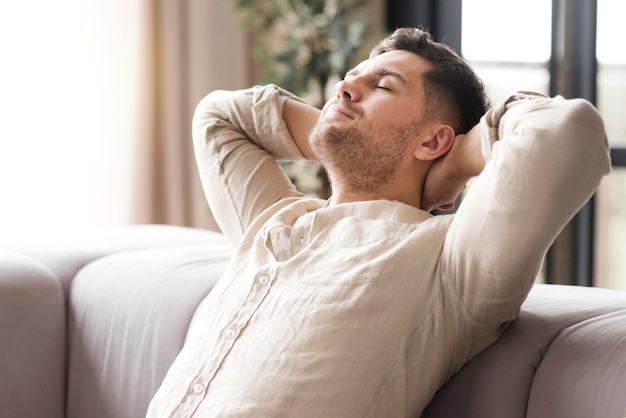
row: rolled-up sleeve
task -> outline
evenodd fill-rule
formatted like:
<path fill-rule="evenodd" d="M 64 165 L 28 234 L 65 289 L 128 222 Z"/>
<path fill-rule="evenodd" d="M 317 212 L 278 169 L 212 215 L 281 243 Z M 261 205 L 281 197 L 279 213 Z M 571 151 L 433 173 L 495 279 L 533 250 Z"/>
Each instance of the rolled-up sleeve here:
<path fill-rule="evenodd" d="M 517 94 L 491 109 L 481 120 L 482 150 L 487 163 L 455 215 L 445 241 L 442 261 L 445 280 L 456 289 L 469 314 L 480 322 L 493 325 L 512 320 L 519 312 L 520 306 L 534 282 L 547 251 L 560 231 L 594 193 L 604 175 L 611 171 L 608 144 L 603 122 L 595 108 L 587 101 L 580 99 L 566 100 L 560 97 L 552 98 L 531 94 Z"/>
<path fill-rule="evenodd" d="M 286 99 L 301 100 L 273 84 L 239 91 L 214 91 L 198 103 L 193 120 L 193 137 L 196 159 L 203 188 L 213 215 L 225 235 L 236 244 L 252 221 L 268 207 L 286 197 L 299 195 L 276 160 L 296 160 L 304 158 L 291 137 L 282 118 L 282 107 Z"/>

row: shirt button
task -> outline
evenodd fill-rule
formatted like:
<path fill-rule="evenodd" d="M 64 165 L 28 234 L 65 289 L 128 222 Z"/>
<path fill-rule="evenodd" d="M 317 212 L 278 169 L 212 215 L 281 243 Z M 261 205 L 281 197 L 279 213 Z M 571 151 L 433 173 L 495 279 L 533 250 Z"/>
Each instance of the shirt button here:
<path fill-rule="evenodd" d="M 224 334 L 226 338 L 234 338 L 236 334 L 236 330 L 233 328 L 229 328 L 225 330 Z"/>
<path fill-rule="evenodd" d="M 192 388 L 193 392 L 197 394 L 201 394 L 204 390 L 204 386 L 200 383 L 195 383 Z"/>
<path fill-rule="evenodd" d="M 302 245 L 304 244 L 304 236 L 301 236 L 299 239 L 299 244 Z"/>
<path fill-rule="evenodd" d="M 262 285 L 264 285 L 268 283 L 269 281 L 269 277 L 265 275 L 263 275 L 258 278 L 258 282 Z"/>

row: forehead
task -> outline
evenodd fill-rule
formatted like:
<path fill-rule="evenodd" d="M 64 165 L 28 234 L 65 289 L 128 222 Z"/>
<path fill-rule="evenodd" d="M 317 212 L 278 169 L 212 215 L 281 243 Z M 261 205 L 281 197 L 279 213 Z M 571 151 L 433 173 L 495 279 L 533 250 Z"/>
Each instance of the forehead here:
<path fill-rule="evenodd" d="M 407 82 L 407 84 L 411 84 L 418 80 L 420 85 L 424 73 L 431 68 L 431 64 L 423 58 L 412 52 L 399 50 L 393 50 L 363 61 L 352 70 L 358 72 L 367 72 L 378 73 L 381 69 L 393 71 L 401 75 Z"/>

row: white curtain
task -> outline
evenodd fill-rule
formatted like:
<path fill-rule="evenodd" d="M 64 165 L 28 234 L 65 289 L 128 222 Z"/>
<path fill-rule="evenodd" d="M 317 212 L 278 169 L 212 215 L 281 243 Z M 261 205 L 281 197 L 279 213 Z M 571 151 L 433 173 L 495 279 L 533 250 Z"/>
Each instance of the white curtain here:
<path fill-rule="evenodd" d="M 205 200 L 197 173 L 191 145 L 191 120 L 195 106 L 204 95 L 215 89 L 234 89 L 246 87 L 251 83 L 251 62 L 246 33 L 239 27 L 239 18 L 237 13 L 227 1 L 211 2 L 200 0 L 171 1 L 167 0 L 151 0 L 149 22 L 150 27 L 151 63 L 148 67 L 152 84 L 144 96 L 147 102 L 145 107 L 150 109 L 150 118 L 140 136 L 137 184 L 136 207 L 137 220 L 143 221 L 214 228 Z"/>
<path fill-rule="evenodd" d="M 43 231 L 114 224 L 155 222 L 212 227 L 197 178 L 190 145 L 190 123 L 194 106 L 203 95 L 216 88 L 241 88 L 250 84 L 247 39 L 240 27 L 237 13 L 228 2 L 147 0 L 42 0 L 18 1 L 0 0 L 0 50 L 3 62 L 0 71 L 0 237 L 36 235 Z"/>

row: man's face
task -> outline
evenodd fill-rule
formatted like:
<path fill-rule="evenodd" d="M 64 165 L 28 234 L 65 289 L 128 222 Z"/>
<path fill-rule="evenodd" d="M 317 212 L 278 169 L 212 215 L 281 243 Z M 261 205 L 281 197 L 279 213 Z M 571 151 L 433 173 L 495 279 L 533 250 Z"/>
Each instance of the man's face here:
<path fill-rule="evenodd" d="M 319 120 L 309 140 L 320 161 L 325 165 L 333 181 L 353 192 L 374 192 L 388 182 L 406 156 L 408 145 L 417 137 L 423 125 L 424 96 L 423 75 L 430 67 L 429 63 L 417 55 L 407 51 L 390 51 L 363 62 L 348 73 L 343 81 L 339 82 L 336 87 L 337 95 L 325 105 Z"/>

